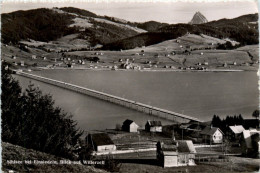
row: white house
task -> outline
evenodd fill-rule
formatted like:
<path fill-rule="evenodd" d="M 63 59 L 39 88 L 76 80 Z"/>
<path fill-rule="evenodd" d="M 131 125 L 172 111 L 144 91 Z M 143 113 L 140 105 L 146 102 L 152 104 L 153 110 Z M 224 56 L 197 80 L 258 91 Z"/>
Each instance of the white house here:
<path fill-rule="evenodd" d="M 20 64 L 22 66 L 24 66 L 24 61 L 21 61 Z"/>
<path fill-rule="evenodd" d="M 148 120 L 145 126 L 145 130 L 149 132 L 162 132 L 162 126 L 161 121 L 154 121 Z"/>
<path fill-rule="evenodd" d="M 95 151 L 99 152 L 108 151 L 114 151 L 116 150 L 116 146 L 111 139 L 106 133 L 98 133 L 94 134 L 89 134 L 87 138 L 87 141 L 88 145 L 91 145 Z"/>
<path fill-rule="evenodd" d="M 201 134 L 203 141 L 211 144 L 215 144 L 222 143 L 223 141 L 223 133 L 219 128 L 207 126 L 208 127 L 206 127 L 202 130 L 200 134 Z"/>
<path fill-rule="evenodd" d="M 122 126 L 122 130 L 124 131 L 131 132 L 138 132 L 138 130 L 139 126 L 133 121 L 128 119 L 124 121 Z"/>

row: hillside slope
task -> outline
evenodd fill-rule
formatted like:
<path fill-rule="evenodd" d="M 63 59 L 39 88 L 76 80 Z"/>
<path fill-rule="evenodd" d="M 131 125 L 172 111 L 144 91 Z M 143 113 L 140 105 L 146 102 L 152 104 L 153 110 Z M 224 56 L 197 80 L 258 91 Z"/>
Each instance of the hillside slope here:
<path fill-rule="evenodd" d="M 34 161 L 55 161 L 58 163 L 62 160 L 66 160 L 68 159 L 60 158 L 56 157 L 56 156 L 37 151 L 31 149 L 27 149 L 19 146 L 8 143 L 2 142 L 2 171 L 6 171 L 7 172 L 11 170 L 19 172 L 58 172 L 75 172 L 90 173 L 88 172 L 95 173 L 100 173 L 107 172 L 105 171 L 88 166 L 86 166 L 79 164 L 33 164 Z M 22 164 L 8 164 L 7 161 L 22 161 Z M 32 161 L 32 164 L 25 164 L 26 159 L 28 161 Z"/>
<path fill-rule="evenodd" d="M 148 46 L 150 45 L 159 43 L 166 40 L 175 39 L 188 33 L 195 34 L 199 35 L 202 34 L 220 39 L 230 39 L 238 42 L 242 45 L 249 45 L 258 44 L 259 40 L 258 39 L 258 22 L 255 21 L 258 19 L 258 14 L 251 14 L 242 16 L 232 19 L 223 19 L 216 21 L 209 22 L 204 24 L 193 25 L 187 24 L 174 24 L 159 28 L 159 29 L 153 32 L 144 33 L 134 36 L 130 38 L 121 40 L 105 45 L 104 49 L 120 50 L 121 49 L 132 49 L 136 47 Z"/>

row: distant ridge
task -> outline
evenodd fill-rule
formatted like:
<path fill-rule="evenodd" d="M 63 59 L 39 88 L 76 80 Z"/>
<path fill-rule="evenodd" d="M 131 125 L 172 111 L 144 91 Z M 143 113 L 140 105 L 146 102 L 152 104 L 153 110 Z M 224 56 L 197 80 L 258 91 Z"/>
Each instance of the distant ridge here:
<path fill-rule="evenodd" d="M 199 12 L 196 12 L 193 17 L 191 21 L 190 20 L 189 24 L 201 24 L 209 22 L 208 21 L 204 15 Z"/>

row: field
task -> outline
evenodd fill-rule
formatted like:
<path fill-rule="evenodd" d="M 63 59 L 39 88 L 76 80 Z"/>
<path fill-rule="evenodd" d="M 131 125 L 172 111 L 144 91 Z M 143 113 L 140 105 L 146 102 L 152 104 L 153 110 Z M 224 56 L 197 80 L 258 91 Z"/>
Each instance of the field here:
<path fill-rule="evenodd" d="M 143 152 L 139 152 L 123 154 L 117 154 L 113 155 L 113 158 L 121 163 L 120 172 L 147 173 L 156 173 L 160 172 L 164 173 L 173 172 L 221 172 L 225 173 L 228 172 L 255 172 L 259 171 L 259 163 L 260 159 L 246 158 L 238 156 L 224 156 L 226 158 L 218 159 L 223 157 L 224 148 L 222 147 L 203 147 L 201 148 L 196 148 L 197 153 L 196 156 L 196 166 L 175 167 L 171 168 L 164 168 L 158 164 L 156 157 L 156 151 Z M 145 146 L 150 148 L 152 144 L 155 146 L 156 141 L 161 140 L 169 140 L 171 139 L 161 134 L 153 134 L 142 132 L 139 134 L 122 132 L 118 131 L 108 130 L 105 132 L 109 132 L 111 137 L 115 144 L 124 144 L 124 146 L 139 148 L 142 148 L 144 142 L 151 144 Z M 240 150 L 239 147 L 228 147 L 227 152 L 230 154 L 240 154 Z M 216 158 L 210 160 L 202 158 Z M 130 145 L 132 144 L 136 144 L 139 143 L 139 145 Z M 107 156 L 99 156 L 102 158 Z"/>

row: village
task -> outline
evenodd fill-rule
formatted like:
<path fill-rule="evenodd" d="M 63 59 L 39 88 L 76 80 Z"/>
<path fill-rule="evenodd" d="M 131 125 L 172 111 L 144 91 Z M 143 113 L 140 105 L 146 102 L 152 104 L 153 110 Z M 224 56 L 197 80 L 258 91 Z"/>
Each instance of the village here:
<path fill-rule="evenodd" d="M 10 63 L 14 68 L 29 71 L 33 70 L 52 69 L 80 69 L 84 70 L 88 69 L 95 70 L 139 70 L 170 71 L 229 71 L 256 70 L 258 67 L 257 48 L 254 46 L 247 46 L 232 50 L 222 50 L 217 48 L 219 46 L 227 41 L 214 38 L 203 34 L 198 35 L 187 33 L 187 34 L 176 39 L 167 41 L 154 45 L 146 47 L 144 46 L 129 50 L 114 51 L 100 50 L 99 48 L 90 46 L 80 47 L 61 42 L 50 42 L 50 43 L 35 41 L 30 39 L 26 41 L 21 41 L 17 46 L 5 44 L 2 48 L 3 59 Z M 232 41 L 232 45 L 237 45 L 237 42 Z"/>
<path fill-rule="evenodd" d="M 187 167 L 191 166 L 194 167 L 206 164 L 214 164 L 219 165 L 232 164 L 231 158 L 237 158 L 241 159 L 246 158 L 255 158 L 256 163 L 259 158 L 260 149 L 259 133 L 259 119 L 244 119 L 244 125 L 237 125 L 229 126 L 227 132 L 222 132 L 220 128 L 211 126 L 213 125 L 209 122 L 200 123 L 191 121 L 188 123 L 176 123 L 172 125 L 163 126 L 161 121 L 148 120 L 145 124 L 141 126 L 137 124 L 132 120 L 126 119 L 121 125 L 117 124 L 115 129 L 108 129 L 101 132 L 87 134 L 85 142 L 93 148 L 93 158 L 99 160 L 108 156 L 114 159 L 123 160 L 127 163 L 130 160 L 135 160 L 136 163 L 140 162 L 145 164 L 145 160 L 149 160 L 149 164 L 152 163 L 158 167 L 167 168 Z"/>

